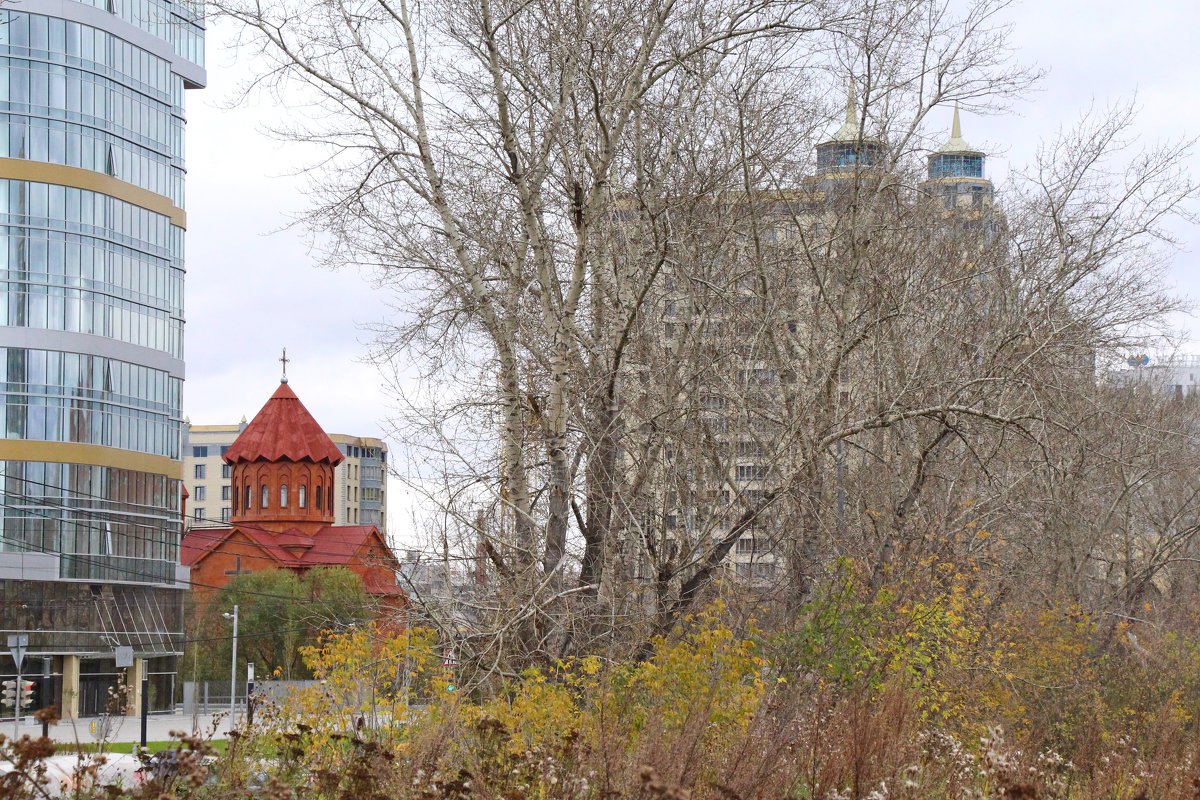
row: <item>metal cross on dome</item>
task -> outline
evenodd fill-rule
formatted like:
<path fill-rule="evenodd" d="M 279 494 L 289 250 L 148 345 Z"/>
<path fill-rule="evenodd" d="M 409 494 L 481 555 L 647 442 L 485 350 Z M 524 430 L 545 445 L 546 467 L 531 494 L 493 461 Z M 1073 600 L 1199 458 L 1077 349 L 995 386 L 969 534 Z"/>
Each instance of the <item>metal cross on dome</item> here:
<path fill-rule="evenodd" d="M 283 364 L 283 371 L 281 381 L 283 383 L 288 383 L 287 372 L 287 365 L 290 360 L 287 356 L 286 351 L 286 346 L 282 350 L 282 355 L 280 359 L 277 359 Z"/>

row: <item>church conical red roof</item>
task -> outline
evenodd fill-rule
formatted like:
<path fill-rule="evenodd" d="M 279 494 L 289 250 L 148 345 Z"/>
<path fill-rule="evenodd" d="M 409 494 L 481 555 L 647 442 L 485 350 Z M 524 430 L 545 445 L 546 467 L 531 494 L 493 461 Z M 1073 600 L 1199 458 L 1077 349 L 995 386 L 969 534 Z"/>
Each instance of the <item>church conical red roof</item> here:
<path fill-rule="evenodd" d="M 223 458 L 226 463 L 265 461 L 273 462 L 294 461 L 327 462 L 335 466 L 345 459 L 338 448 L 312 416 L 287 383 L 281 382 L 277 390 L 224 454 Z"/>

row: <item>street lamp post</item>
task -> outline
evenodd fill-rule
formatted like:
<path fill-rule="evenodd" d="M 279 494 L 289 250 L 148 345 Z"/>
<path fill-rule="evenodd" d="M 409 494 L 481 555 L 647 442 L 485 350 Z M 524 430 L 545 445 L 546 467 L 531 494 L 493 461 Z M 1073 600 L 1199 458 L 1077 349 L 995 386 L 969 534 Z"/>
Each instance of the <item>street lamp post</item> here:
<path fill-rule="evenodd" d="M 232 614 L 227 612 L 222 615 L 227 619 L 231 619 L 233 624 L 232 631 L 231 685 L 229 733 L 233 733 L 235 727 L 236 713 L 236 676 L 238 633 L 238 615 L 239 607 L 235 603 Z"/>

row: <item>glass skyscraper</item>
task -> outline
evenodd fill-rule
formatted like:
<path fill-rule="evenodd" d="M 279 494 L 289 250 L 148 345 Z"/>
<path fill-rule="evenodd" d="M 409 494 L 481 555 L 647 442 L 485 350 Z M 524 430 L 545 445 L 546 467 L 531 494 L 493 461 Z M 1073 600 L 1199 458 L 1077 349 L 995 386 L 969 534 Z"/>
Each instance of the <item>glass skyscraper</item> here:
<path fill-rule="evenodd" d="M 181 389 L 183 377 L 184 185 L 185 91 L 204 85 L 202 7 L 165 0 L 24 0 L 0 6 L 0 431 L 0 634 L 29 636 L 23 670 L 37 682 L 35 707 L 57 703 L 67 716 L 112 712 L 108 689 L 123 679 L 131 686 L 130 705 L 136 708 L 141 676 L 150 675 L 152 708 L 170 707 L 182 637 L 185 581 L 178 567 L 181 520 Z M 16 672 L 6 649 L 0 651 L 0 679 Z"/>

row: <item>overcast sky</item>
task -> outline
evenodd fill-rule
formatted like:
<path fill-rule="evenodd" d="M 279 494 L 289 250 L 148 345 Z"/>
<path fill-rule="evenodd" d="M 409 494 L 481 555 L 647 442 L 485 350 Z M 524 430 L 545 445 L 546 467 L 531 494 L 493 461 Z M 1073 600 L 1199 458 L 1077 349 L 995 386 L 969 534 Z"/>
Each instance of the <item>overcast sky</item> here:
<path fill-rule="evenodd" d="M 374 367 L 362 362 L 371 336 L 363 326 L 387 320 L 385 297 L 354 272 L 317 269 L 300 231 L 285 228 L 304 207 L 303 179 L 292 175 L 304 156 L 293 147 L 271 139 L 261 128 L 286 113 L 259 95 L 231 110 L 226 107 L 237 85 L 249 75 L 248 60 L 227 50 L 228 25 L 209 26 L 207 90 L 188 93 L 188 136 L 186 339 L 187 378 L 183 411 L 196 424 L 226 423 L 253 416 L 278 384 L 280 348 L 288 347 L 290 384 L 327 431 L 380 437 L 386 430 L 392 405 Z M 1013 35 L 1025 61 L 1051 70 L 1040 91 L 1002 117 L 963 116 L 964 136 L 974 145 L 990 152 L 989 174 L 1002 185 L 1010 166 L 1029 162 L 1040 138 L 1052 138 L 1059 127 L 1071 124 L 1092 102 L 1103 105 L 1136 95 L 1140 109 L 1138 132 L 1147 141 L 1200 133 L 1200 49 L 1196 45 L 1200 6 L 1195 0 L 1029 0 L 1012 7 Z M 1172 280 L 1180 293 L 1200 298 L 1196 230 L 1184 229 L 1188 249 L 1176 257 Z M 398 541 L 410 540 L 410 494 L 395 479 L 389 483 L 390 531 Z M 1200 342 L 1200 325 L 1192 318 L 1178 320 Z M 1200 155 L 1192 157 L 1191 172 L 1200 177 Z"/>

